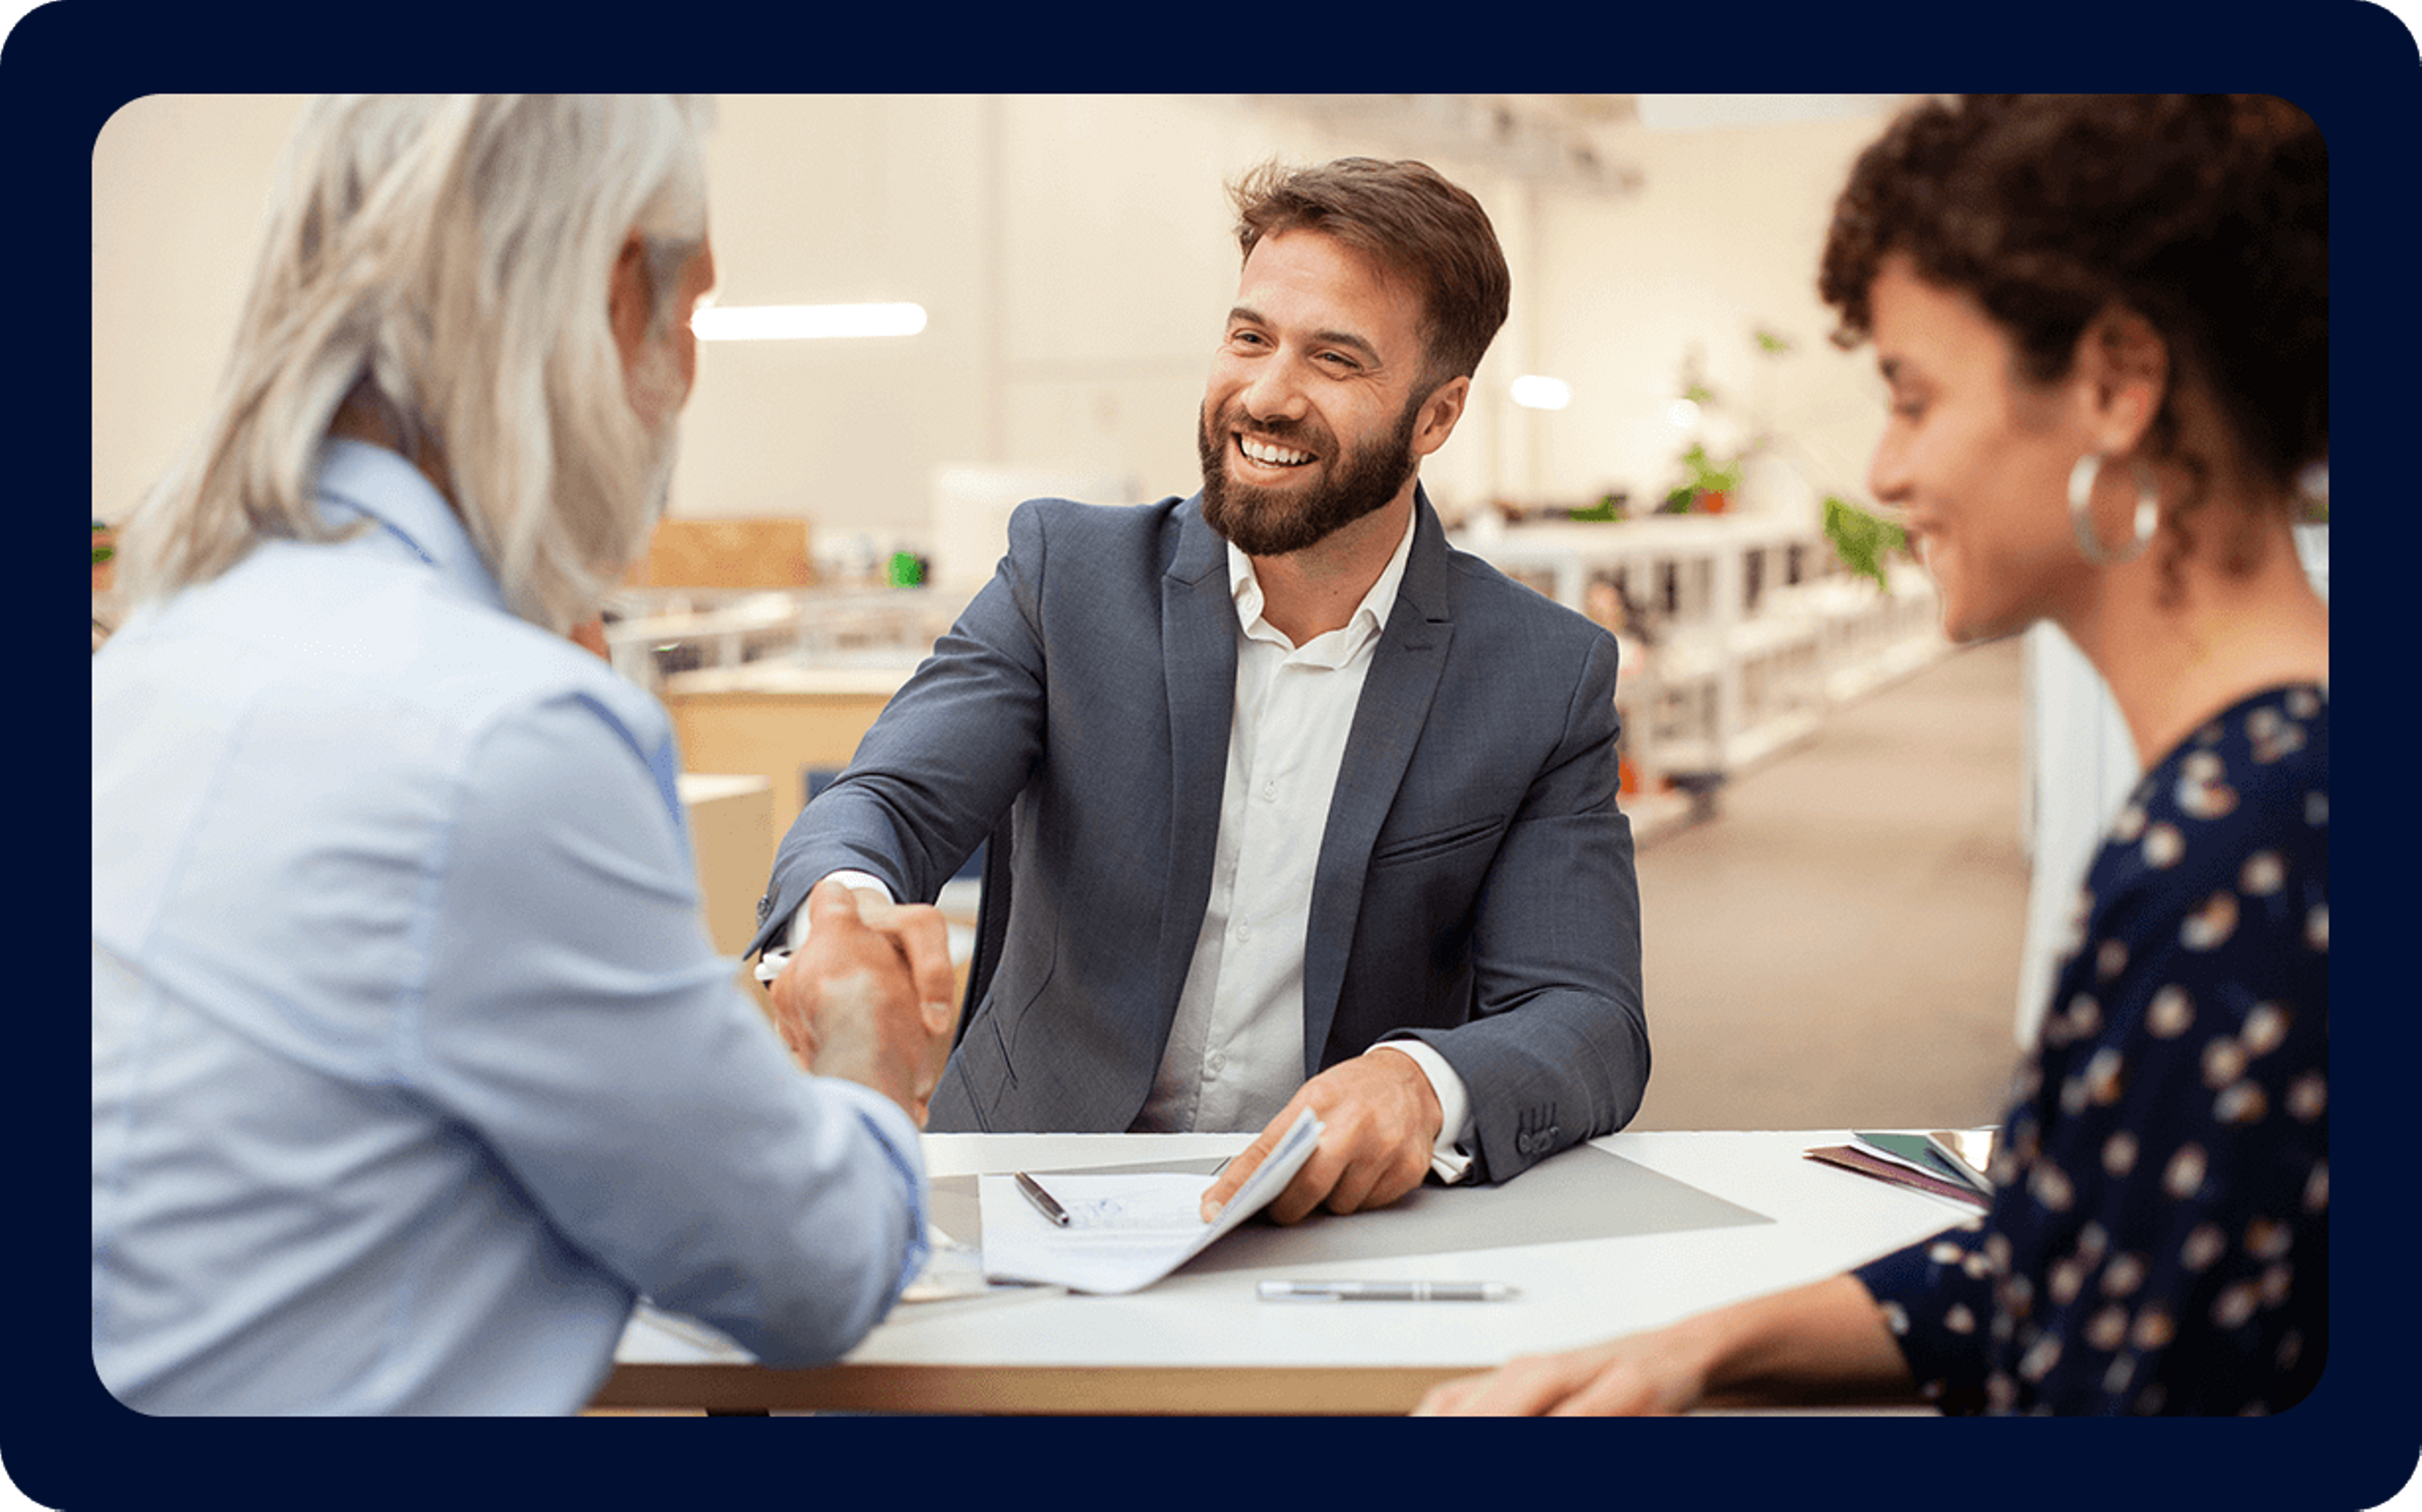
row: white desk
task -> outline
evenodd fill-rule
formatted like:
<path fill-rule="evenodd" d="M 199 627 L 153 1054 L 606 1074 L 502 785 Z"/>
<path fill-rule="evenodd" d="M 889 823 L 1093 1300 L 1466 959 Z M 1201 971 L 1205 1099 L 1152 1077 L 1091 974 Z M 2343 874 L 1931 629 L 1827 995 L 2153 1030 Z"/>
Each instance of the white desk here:
<path fill-rule="evenodd" d="M 1804 1148 L 1848 1141 L 1848 1130 L 1623 1133 L 1596 1142 L 1597 1147 L 1772 1222 L 1266 1270 L 1201 1270 L 1218 1249 L 1143 1292 L 1118 1298 L 1046 1293 L 902 1305 L 839 1364 L 810 1370 L 768 1370 L 727 1345 L 635 1319 L 596 1407 L 747 1411 L 786 1409 L 941 1412 L 1392 1413 L 1409 1409 L 1432 1382 L 1503 1361 L 1664 1323 L 1710 1306 L 1820 1278 L 1960 1222 L 1974 1210 L 1804 1160 Z M 1046 1171 L 1234 1153 L 1248 1135 L 926 1135 L 931 1177 L 1022 1169 Z M 1256 1280 L 1310 1273 L 1331 1278 L 1498 1279 L 1520 1288 L 1515 1300 L 1490 1303 L 1278 1303 L 1256 1299 Z M 1537 1172 L 1502 1189 L 1518 1194 Z"/>

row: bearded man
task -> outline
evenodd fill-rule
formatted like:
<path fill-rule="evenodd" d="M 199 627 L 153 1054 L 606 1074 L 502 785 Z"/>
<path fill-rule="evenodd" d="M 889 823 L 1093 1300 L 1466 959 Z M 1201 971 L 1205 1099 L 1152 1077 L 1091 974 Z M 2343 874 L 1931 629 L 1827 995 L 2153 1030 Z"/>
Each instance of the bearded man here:
<path fill-rule="evenodd" d="M 935 974 L 905 930 L 978 845 L 994 834 L 983 909 L 1004 930 L 931 1105 L 934 1130 L 1098 1131 L 1260 1130 L 1203 1194 L 1206 1217 L 1233 1194 L 1304 1108 L 1323 1121 L 1321 1147 L 1269 1208 L 1279 1222 L 1392 1204 L 1425 1180 L 1505 1180 L 1566 1146 L 1619 1129 L 1637 1112 L 1650 1061 L 1640 989 L 1638 900 L 1628 821 L 1618 810 L 1613 637 L 1448 544 L 1417 470 L 1452 434 L 1511 295 L 1504 256 L 1478 201 L 1423 164 L 1350 159 L 1309 169 L 1262 168 L 1235 188 L 1243 272 L 1201 407 L 1202 491 L 1127 508 L 1036 499 L 1015 511 L 999 571 L 873 725 L 848 769 L 805 808 L 780 846 L 751 953 L 800 943 L 810 888 L 834 875 L 890 904 L 917 980 Z M 791 973 L 774 990 L 807 1012 L 815 979 Z"/>

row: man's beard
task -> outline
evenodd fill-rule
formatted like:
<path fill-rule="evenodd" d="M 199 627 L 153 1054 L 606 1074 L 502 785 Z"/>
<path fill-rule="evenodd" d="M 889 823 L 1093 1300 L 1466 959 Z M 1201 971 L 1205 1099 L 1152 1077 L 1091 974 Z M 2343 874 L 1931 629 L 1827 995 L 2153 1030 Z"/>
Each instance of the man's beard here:
<path fill-rule="evenodd" d="M 1392 501 L 1416 466 L 1411 443 L 1421 405 L 1419 397 L 1408 402 L 1391 436 L 1347 453 L 1331 464 L 1335 470 L 1324 485 L 1303 491 L 1273 490 L 1234 481 L 1227 474 L 1235 408 L 1232 405 L 1215 425 L 1207 403 L 1203 411 L 1197 442 L 1203 475 L 1202 515 L 1208 525 L 1249 556 L 1277 556 L 1304 550 Z M 1244 428 L 1284 446 L 1297 422 L 1274 422 Z"/>

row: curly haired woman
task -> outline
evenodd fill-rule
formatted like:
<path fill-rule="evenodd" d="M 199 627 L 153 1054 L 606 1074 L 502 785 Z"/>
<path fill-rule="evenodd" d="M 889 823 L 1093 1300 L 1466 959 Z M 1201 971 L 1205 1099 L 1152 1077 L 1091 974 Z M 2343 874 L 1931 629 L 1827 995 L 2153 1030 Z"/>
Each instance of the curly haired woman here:
<path fill-rule="evenodd" d="M 1875 499 L 1900 516 L 1940 590 L 1946 632 L 1967 643 L 2055 623 L 2109 683 L 2145 769 L 2086 877 L 2038 1042 L 2019 1069 L 1994 1156 L 1995 1199 L 1982 1219 L 1821 1282 L 1437 1387 L 1423 1412 L 1685 1412 L 1696 1407 L 1909 1395 L 1949 1412 L 2259 1414 L 2294 1406 L 2319 1380 L 2327 1346 L 2328 620 L 2291 539 L 2303 473 L 2327 460 L 2327 157 L 2314 123 L 2276 99 L 2230 97 L 1997 96 L 1921 102 L 1861 157 L 1838 202 L 1819 280 L 1848 343 L 1872 340 L 1892 407 L 1868 478 Z"/>

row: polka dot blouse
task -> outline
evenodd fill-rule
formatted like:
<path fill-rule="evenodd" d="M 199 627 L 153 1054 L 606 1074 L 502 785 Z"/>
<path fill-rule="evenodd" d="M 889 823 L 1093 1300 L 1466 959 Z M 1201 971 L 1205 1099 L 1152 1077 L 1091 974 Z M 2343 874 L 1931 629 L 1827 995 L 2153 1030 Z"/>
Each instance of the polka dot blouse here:
<path fill-rule="evenodd" d="M 2021 1067 L 1994 1156 L 1995 1203 L 1983 1219 L 1886 1256 L 1855 1271 L 1878 1301 L 1923 1392 L 1948 1412 L 2260 1414 L 2293 1406 L 2319 1379 L 2326 1346 L 2327 1198 L 2327 699 L 2324 688 L 2302 685 L 2254 695 L 2198 730 L 2141 781 L 2121 810 L 2078 898 L 2037 1050 Z"/>

